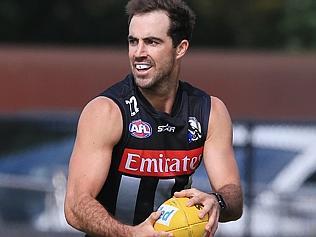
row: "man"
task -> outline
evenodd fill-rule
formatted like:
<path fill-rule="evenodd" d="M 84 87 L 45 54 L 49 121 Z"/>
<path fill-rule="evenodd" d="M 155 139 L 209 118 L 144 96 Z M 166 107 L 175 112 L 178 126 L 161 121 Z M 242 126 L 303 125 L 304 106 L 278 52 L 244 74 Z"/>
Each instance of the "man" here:
<path fill-rule="evenodd" d="M 238 171 L 232 147 L 232 128 L 230 118 L 225 106 L 218 98 L 209 96 L 199 89 L 179 80 L 181 61 L 187 50 L 195 18 L 188 6 L 182 0 L 132 0 L 126 5 L 129 18 L 129 58 L 132 73 L 123 80 L 110 88 L 86 105 L 79 119 L 77 135 L 70 163 L 65 208 L 65 214 L 69 224 L 91 236 L 173 236 L 168 233 L 154 231 L 153 225 L 161 213 L 154 212 L 161 203 L 172 196 L 181 197 L 190 197 L 188 205 L 201 204 L 205 207 L 199 212 L 200 217 L 209 214 L 209 221 L 205 228 L 206 236 L 214 236 L 219 221 L 237 220 L 242 214 L 242 196 Z M 202 156 L 213 192 L 209 194 L 190 188 L 192 175 L 201 162 Z"/>

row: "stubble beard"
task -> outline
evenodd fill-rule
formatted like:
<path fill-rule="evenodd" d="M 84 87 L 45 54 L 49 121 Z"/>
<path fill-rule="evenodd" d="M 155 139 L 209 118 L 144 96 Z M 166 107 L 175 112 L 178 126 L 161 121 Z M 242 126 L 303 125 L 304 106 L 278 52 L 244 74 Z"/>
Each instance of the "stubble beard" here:
<path fill-rule="evenodd" d="M 140 88 L 143 89 L 150 89 L 159 88 L 168 78 L 170 74 L 171 73 L 156 73 L 156 74 L 149 78 L 140 78 L 134 75 L 136 85 Z"/>
<path fill-rule="evenodd" d="M 165 70 L 161 70 L 157 72 L 152 76 L 149 78 L 145 78 L 137 77 L 134 72 L 135 83 L 140 89 L 149 90 L 159 90 L 165 87 L 166 83 L 168 84 L 169 78 L 171 77 L 174 67 L 174 60 L 170 60 Z"/>

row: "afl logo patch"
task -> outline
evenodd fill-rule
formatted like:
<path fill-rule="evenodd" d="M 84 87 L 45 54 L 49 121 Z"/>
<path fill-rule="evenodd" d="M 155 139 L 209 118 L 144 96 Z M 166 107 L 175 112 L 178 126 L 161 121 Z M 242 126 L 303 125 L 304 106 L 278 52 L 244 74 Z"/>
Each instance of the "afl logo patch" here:
<path fill-rule="evenodd" d="M 131 135 L 137 138 L 147 138 L 151 136 L 152 132 L 152 128 L 150 124 L 139 119 L 139 120 L 132 121 L 129 125 L 129 131 Z"/>

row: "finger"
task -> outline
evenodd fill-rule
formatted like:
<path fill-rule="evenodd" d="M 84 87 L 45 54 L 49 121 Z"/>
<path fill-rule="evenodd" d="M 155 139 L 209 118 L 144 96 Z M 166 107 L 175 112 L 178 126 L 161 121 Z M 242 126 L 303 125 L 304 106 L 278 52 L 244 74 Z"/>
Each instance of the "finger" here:
<path fill-rule="evenodd" d="M 179 192 L 175 192 L 174 195 L 175 197 L 179 198 L 183 197 L 187 197 L 187 192 L 188 194 L 187 190 L 183 190 Z"/>
<path fill-rule="evenodd" d="M 157 212 L 152 212 L 150 216 L 147 219 L 147 221 L 151 223 L 151 225 L 155 225 L 153 224 L 158 220 L 161 215 L 161 211 L 155 211 Z M 161 231 L 154 233 L 154 237 L 173 237 L 173 234 L 168 232 Z"/>
<path fill-rule="evenodd" d="M 172 233 L 160 231 L 158 234 L 159 237 L 173 237 L 173 234 Z"/>
<path fill-rule="evenodd" d="M 157 212 L 152 212 L 151 215 L 147 218 L 147 222 L 148 221 L 153 225 L 159 218 L 161 214 L 161 211 L 155 211 Z"/>
<path fill-rule="evenodd" d="M 204 205 L 203 207 L 199 212 L 199 218 L 201 218 L 201 219 L 205 217 L 209 212 L 211 208 L 211 206 L 207 204 L 208 205 Z"/>
<path fill-rule="evenodd" d="M 203 235 L 203 237 L 212 237 L 210 232 L 206 231 L 205 231 Z"/>
<path fill-rule="evenodd" d="M 191 206 L 195 205 L 196 204 L 201 204 L 199 196 L 195 196 L 191 197 L 187 202 L 186 205 L 190 207 Z"/>
<path fill-rule="evenodd" d="M 210 233 L 211 236 L 214 236 L 217 230 L 218 226 L 218 222 L 216 222 L 212 227 L 212 229 Z"/>
<path fill-rule="evenodd" d="M 175 192 L 174 195 L 176 197 L 189 197 L 189 198 L 193 196 L 197 193 L 197 190 L 193 188 L 191 189 L 186 189 L 179 192 Z"/>
<path fill-rule="evenodd" d="M 202 204 L 203 208 L 201 209 L 199 213 L 199 217 L 202 218 L 207 214 L 209 213 L 212 208 L 217 209 L 219 209 L 216 207 L 219 207 L 217 201 L 213 200 L 215 199 L 210 199 L 206 196 L 202 195 L 200 195 L 199 200 L 197 200 L 198 202 Z"/>
<path fill-rule="evenodd" d="M 212 233 L 210 234 L 214 235 L 216 231 L 218 226 L 219 213 L 218 211 L 214 211 L 210 213 L 209 214 L 209 218 L 208 222 L 205 227 L 205 229 L 206 231 Z"/>

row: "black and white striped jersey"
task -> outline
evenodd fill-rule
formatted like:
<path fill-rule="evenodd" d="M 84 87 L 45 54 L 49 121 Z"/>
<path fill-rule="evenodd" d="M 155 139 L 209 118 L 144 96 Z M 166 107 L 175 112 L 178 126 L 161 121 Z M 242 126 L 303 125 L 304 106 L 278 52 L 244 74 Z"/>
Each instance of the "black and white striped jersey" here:
<path fill-rule="evenodd" d="M 123 118 L 123 131 L 120 142 L 113 149 L 111 166 L 107 180 L 97 198 L 100 203 L 114 216 L 123 223 L 135 225 L 143 221 L 163 202 L 172 196 L 174 192 L 190 187 L 192 175 L 201 162 L 204 143 L 206 138 L 211 104 L 209 95 L 185 82 L 180 81 L 179 87 L 171 114 L 156 111 L 141 93 L 135 85 L 133 75 L 128 75 L 123 81 L 119 82 L 105 91 L 101 95 L 109 98 L 119 105 Z"/>

